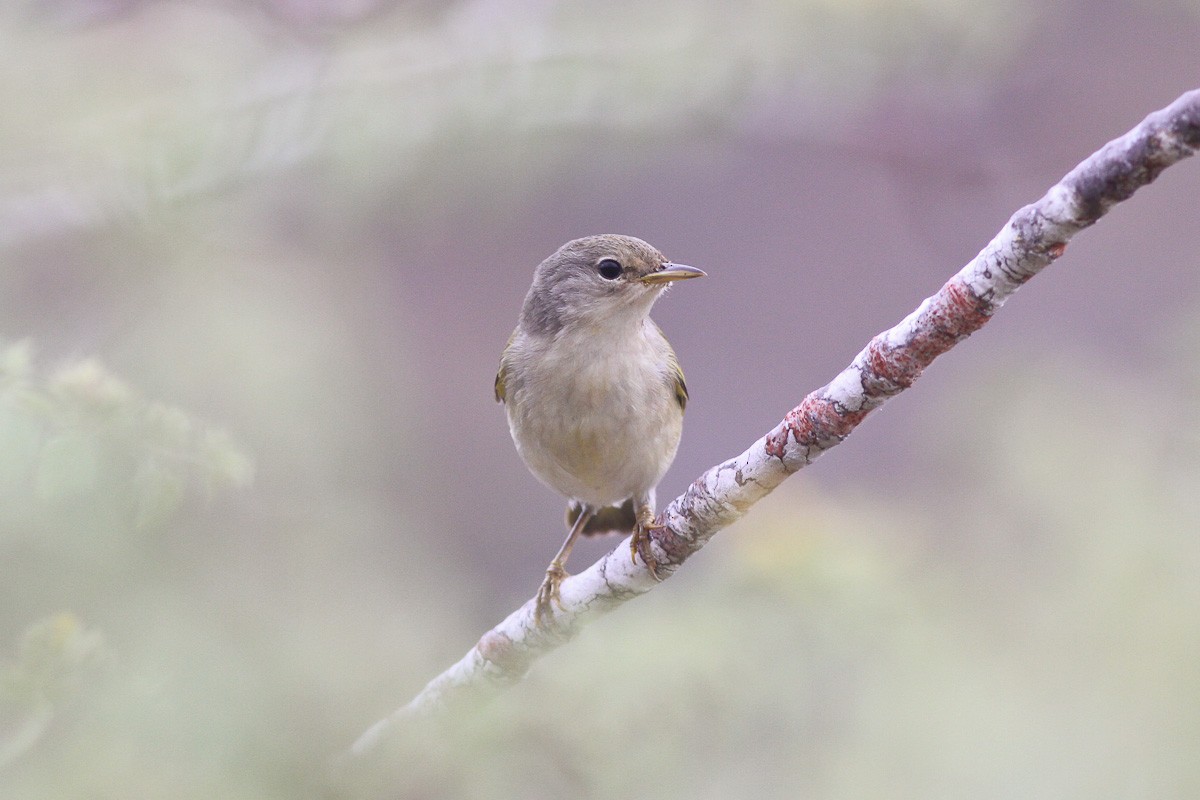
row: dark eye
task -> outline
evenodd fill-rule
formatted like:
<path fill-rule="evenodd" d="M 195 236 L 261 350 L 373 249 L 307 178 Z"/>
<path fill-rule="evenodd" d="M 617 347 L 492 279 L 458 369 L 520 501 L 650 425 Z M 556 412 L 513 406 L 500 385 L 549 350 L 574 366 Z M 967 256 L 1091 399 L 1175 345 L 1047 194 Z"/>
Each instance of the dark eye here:
<path fill-rule="evenodd" d="M 622 275 L 623 269 L 618 261 L 611 259 L 603 259 L 597 265 L 597 269 L 600 276 L 606 280 L 614 280 Z"/>

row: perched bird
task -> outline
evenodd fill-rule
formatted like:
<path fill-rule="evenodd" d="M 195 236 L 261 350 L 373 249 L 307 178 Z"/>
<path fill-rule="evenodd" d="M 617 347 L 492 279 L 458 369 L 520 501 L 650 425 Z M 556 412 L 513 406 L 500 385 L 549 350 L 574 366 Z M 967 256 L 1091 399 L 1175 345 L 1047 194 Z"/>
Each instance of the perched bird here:
<path fill-rule="evenodd" d="M 537 596 L 536 617 L 539 623 L 550 613 L 566 575 L 564 565 L 579 534 L 632 531 L 631 558 L 639 554 L 657 578 L 656 563 L 647 542 L 655 519 L 655 488 L 676 456 L 688 394 L 682 370 L 668 340 L 648 315 L 654 302 L 672 282 L 706 275 L 700 269 L 672 263 L 644 240 L 606 233 L 567 242 L 537 267 L 517 325 L 502 355 L 495 383 L 495 399 L 505 404 L 511 434 L 522 460 L 539 480 L 568 498 L 568 536 L 547 570 Z"/>

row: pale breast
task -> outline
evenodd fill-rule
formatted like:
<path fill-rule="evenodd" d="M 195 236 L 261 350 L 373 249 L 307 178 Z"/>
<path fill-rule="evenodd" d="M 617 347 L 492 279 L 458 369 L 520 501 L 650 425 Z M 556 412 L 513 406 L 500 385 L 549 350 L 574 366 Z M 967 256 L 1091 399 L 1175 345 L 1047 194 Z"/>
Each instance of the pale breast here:
<path fill-rule="evenodd" d="M 674 458 L 681 432 L 682 412 L 675 398 L 664 359 L 651 341 L 640 335 L 635 339 L 602 343 L 594 339 L 582 343 L 560 338 L 524 361 L 506 406 L 512 435 L 523 460 L 540 480 L 568 497 L 594 505 L 606 505 L 646 493 L 658 483 Z M 574 357 L 579 351 L 591 354 L 589 358 Z"/>

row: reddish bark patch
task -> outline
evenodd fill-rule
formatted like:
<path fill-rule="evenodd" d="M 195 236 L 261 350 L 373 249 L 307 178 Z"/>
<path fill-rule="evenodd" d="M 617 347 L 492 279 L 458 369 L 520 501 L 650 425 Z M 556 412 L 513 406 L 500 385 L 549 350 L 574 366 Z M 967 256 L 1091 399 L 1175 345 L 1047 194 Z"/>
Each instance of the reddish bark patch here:
<path fill-rule="evenodd" d="M 667 557 L 665 562 L 660 562 L 660 567 L 663 563 L 673 565 L 682 564 L 695 549 L 689 541 L 680 536 L 668 526 L 659 523 L 649 530 L 649 536 L 663 551 Z"/>
<path fill-rule="evenodd" d="M 932 298 L 917 320 L 910 338 L 900 345 L 892 344 L 884 334 L 877 336 L 868 344 L 863 375 L 864 410 L 849 411 L 824 395 L 824 389 L 809 395 L 766 436 L 764 447 L 767 455 L 784 461 L 789 439 L 801 446 L 825 449 L 846 437 L 881 400 L 912 384 L 935 358 L 978 329 L 991 317 L 992 303 L 979 297 L 956 276 L 948 282 Z"/>
<path fill-rule="evenodd" d="M 1057 259 L 1063 255 L 1067 247 L 1066 242 L 1061 242 L 1050 245 L 1047 251 L 1048 254 L 1051 259 Z"/>
<path fill-rule="evenodd" d="M 841 441 L 866 417 L 867 411 L 848 411 L 829 399 L 817 393 L 812 393 L 803 400 L 801 404 L 788 413 L 780 424 L 766 437 L 765 450 L 771 456 L 783 460 L 789 438 L 804 447 L 820 446 L 833 440 Z"/>
<path fill-rule="evenodd" d="M 785 450 L 790 431 L 785 421 L 779 425 L 767 435 L 765 443 L 765 450 L 769 456 L 783 460 Z"/>
<path fill-rule="evenodd" d="M 991 303 L 976 296 L 972 290 L 955 277 L 945 284 L 918 318 L 914 332 L 908 341 L 898 346 L 890 343 L 884 335 L 876 336 L 868 346 L 867 367 L 875 376 L 892 385 L 904 388 L 910 387 L 933 360 L 978 329 L 990 319 Z M 864 386 L 879 386 L 879 381 L 864 381 Z"/>

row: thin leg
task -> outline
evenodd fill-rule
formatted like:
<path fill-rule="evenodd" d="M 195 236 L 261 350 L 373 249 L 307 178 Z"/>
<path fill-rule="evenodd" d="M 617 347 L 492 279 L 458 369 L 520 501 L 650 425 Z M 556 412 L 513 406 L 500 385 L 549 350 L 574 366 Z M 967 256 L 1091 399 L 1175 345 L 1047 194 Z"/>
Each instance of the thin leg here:
<path fill-rule="evenodd" d="M 654 523 L 655 514 L 653 496 L 649 495 L 635 499 L 635 516 L 636 520 L 630 544 L 631 558 L 635 563 L 639 554 L 653 576 L 657 580 L 662 581 L 657 572 L 657 561 L 652 552 L 650 534 L 656 530 L 661 530 L 665 526 L 659 526 Z"/>
<path fill-rule="evenodd" d="M 560 549 L 546 570 L 546 575 L 538 591 L 535 609 L 535 621 L 539 624 L 552 613 L 551 602 L 561 604 L 559 593 L 561 582 L 569 575 L 565 571 L 564 567 L 577 538 L 595 512 L 590 506 L 583 506 Z"/>

